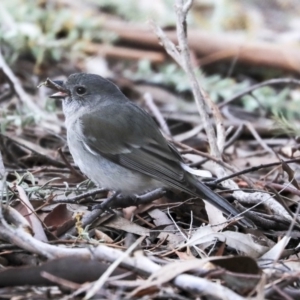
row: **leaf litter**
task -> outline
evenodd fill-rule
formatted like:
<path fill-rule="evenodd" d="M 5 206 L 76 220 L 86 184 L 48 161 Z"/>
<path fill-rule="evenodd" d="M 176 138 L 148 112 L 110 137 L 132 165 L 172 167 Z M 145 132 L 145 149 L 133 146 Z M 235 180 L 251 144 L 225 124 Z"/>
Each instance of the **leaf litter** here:
<path fill-rule="evenodd" d="M 273 197 L 289 212 L 291 219 L 286 219 L 286 215 L 276 214 L 265 202 L 249 203 L 238 203 L 258 228 L 252 229 L 243 229 L 223 216 L 220 212 L 198 199 L 190 199 L 184 195 L 178 195 L 175 199 L 161 198 L 150 204 L 140 204 L 134 209 L 115 209 L 93 219 L 91 207 L 109 196 L 108 191 L 97 191 L 95 186 L 80 174 L 68 151 L 60 103 L 41 106 L 48 92 L 43 86 L 39 91 L 34 87 L 48 77 L 55 79 L 66 74 L 96 67 L 84 58 L 70 61 L 66 57 L 61 66 L 51 67 L 51 58 L 64 58 L 63 50 L 56 51 L 47 44 L 47 54 L 38 53 L 35 41 L 30 51 L 36 55 L 36 65 L 25 56 L 20 56 L 16 61 L 27 66 L 23 71 L 5 72 L 7 65 L 1 65 L 0 87 L 1 97 L 7 94 L 8 85 L 13 92 L 2 101 L 0 146 L 4 168 L 0 168 L 6 187 L 2 187 L 2 212 L 8 224 L 15 232 L 15 237 L 9 235 L 9 230 L 0 230 L 1 264 L 11 267 L 0 272 L 0 294 L 24 295 L 23 291 L 14 287 L 6 291 L 1 279 L 10 275 L 4 271 L 19 270 L 20 260 L 27 269 L 23 277 L 26 283 L 26 274 L 33 274 L 31 278 L 41 277 L 26 254 L 36 255 L 43 270 L 47 272 L 49 264 L 56 268 L 63 263 L 79 278 L 68 277 L 62 270 L 50 270 L 52 275 L 69 280 L 61 285 L 73 292 L 86 281 L 95 281 L 102 273 L 89 277 L 95 270 L 107 266 L 93 262 L 94 257 L 87 262 L 83 260 L 68 261 L 74 254 L 52 253 L 26 236 L 31 234 L 37 240 L 55 244 L 58 248 L 83 250 L 87 247 L 106 246 L 118 256 L 140 235 L 145 238 L 130 258 L 121 262 L 121 268 L 116 268 L 119 278 L 107 281 L 104 289 L 100 292 L 101 298 L 107 299 L 117 292 L 124 299 L 130 295 L 158 299 L 161 295 L 174 299 L 189 299 L 201 296 L 222 298 L 219 288 L 223 288 L 223 297 L 229 299 L 241 299 L 260 296 L 270 299 L 299 298 L 299 219 L 298 215 L 299 181 L 299 155 L 297 133 L 299 126 L 296 109 L 298 86 L 290 86 L 283 90 L 276 86 L 256 90 L 239 100 L 232 101 L 221 109 L 228 134 L 227 140 L 233 139 L 224 149 L 223 160 L 239 170 L 253 169 L 234 179 L 240 189 L 251 193 L 261 190 Z M 191 168 L 203 168 L 215 175 L 214 166 L 205 154 L 209 153 L 207 143 L 189 87 L 189 82 L 181 79 L 186 77 L 176 65 L 165 61 L 162 67 L 136 60 L 130 66 L 121 59 L 112 61 L 109 57 L 99 63 L 129 97 L 151 113 L 143 98 L 145 91 L 150 91 L 154 104 L 165 121 L 175 141 L 182 143 L 190 148 L 178 147 Z M 221 105 L 239 92 L 246 90 L 250 83 L 261 83 L 255 74 L 245 70 L 246 74 L 234 74 L 232 78 L 224 78 L 219 75 L 198 74 L 211 97 Z M 72 42 L 72 35 L 78 36 L 77 46 L 90 42 L 101 46 L 96 35 L 97 24 L 85 24 L 81 18 L 74 33 L 65 23 L 61 29 L 55 32 L 58 36 L 69 35 L 64 47 Z M 225 189 L 214 183 L 215 178 L 202 178 L 213 188 L 233 203 L 235 197 L 232 190 Z M 45 294 L 45 287 L 49 284 L 39 279 L 32 282 Z M 56 291 L 53 287 L 49 291 L 59 300 L 64 294 L 64 290 Z M 105 253 L 100 260 L 107 263 L 116 260 Z M 15 286 L 23 285 L 12 276 L 8 285 Z M 92 38 L 82 35 L 86 27 L 91 29 Z M 127 280 L 125 273 L 129 270 L 134 277 Z M 69 3 L 74 12 L 78 17 L 78 8 Z M 193 280 L 198 280 L 198 290 L 193 285 Z M 27 289 L 29 294 L 36 296 L 34 290 Z M 57 281 L 52 277 L 51 285 L 55 286 Z M 4 41 L 11 47 L 7 35 Z M 262 72 L 259 78 L 268 77 Z M 135 45 L 130 45 L 130 50 L 135 50 Z M 22 236 L 27 243 L 21 244 Z M 208 74 L 214 72 L 207 67 Z M 17 23 L 18 16 L 12 15 Z M 24 79 L 24 73 L 31 78 Z M 39 5 L 39 13 L 44 9 Z M 146 47 L 144 51 L 154 51 Z"/>

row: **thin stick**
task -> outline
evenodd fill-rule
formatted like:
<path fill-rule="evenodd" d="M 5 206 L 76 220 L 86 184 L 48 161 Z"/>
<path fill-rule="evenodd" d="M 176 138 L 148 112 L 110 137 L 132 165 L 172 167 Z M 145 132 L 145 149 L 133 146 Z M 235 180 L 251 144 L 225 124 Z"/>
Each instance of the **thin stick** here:
<path fill-rule="evenodd" d="M 102 275 L 93 285 L 84 298 L 85 299 L 87 300 L 94 296 L 102 287 L 106 281 L 113 272 L 125 258 L 127 258 L 130 254 L 145 238 L 145 236 L 142 236 L 134 242 L 121 256 L 112 263 Z"/>
<path fill-rule="evenodd" d="M 277 78 L 279 79 L 274 79 L 268 80 L 258 84 L 252 86 L 237 94 L 233 96 L 227 100 L 219 104 L 219 109 L 220 109 L 225 106 L 246 95 L 254 91 L 255 90 L 265 86 L 271 85 L 286 84 L 291 84 L 300 85 L 300 80 L 295 79 L 291 78 Z"/>
<path fill-rule="evenodd" d="M 19 79 L 16 77 L 10 68 L 6 63 L 2 55 L 1 50 L 0 53 L 0 68 L 4 74 L 11 88 L 16 94 L 19 99 L 22 103 L 26 104 L 29 109 L 37 115 L 42 116 L 44 119 L 53 121 L 53 115 L 46 113 L 32 101 L 32 99 L 25 91 L 20 83 Z"/>
<path fill-rule="evenodd" d="M 189 0 L 184 4 L 184 0 L 177 0 L 176 3 L 175 9 L 177 16 L 177 34 L 179 45 L 181 52 L 181 57 L 182 65 L 187 74 L 190 81 L 193 93 L 197 106 L 200 116 L 202 122 L 210 145 L 211 154 L 217 158 L 221 159 L 221 153 L 218 147 L 217 142 L 216 135 L 212 123 L 210 122 L 209 115 L 207 112 L 207 105 L 205 100 L 206 96 L 205 92 L 200 86 L 196 77 L 193 66 L 192 67 L 190 56 L 190 52 L 187 40 L 186 27 L 186 17 L 189 10 L 191 6 L 193 1 Z"/>
<path fill-rule="evenodd" d="M 150 93 L 146 93 L 145 92 L 144 97 L 146 104 L 149 108 L 158 122 L 162 130 L 166 135 L 171 136 L 171 133 L 167 124 L 164 118 L 159 110 L 155 104 L 152 97 Z"/>
<path fill-rule="evenodd" d="M 156 34 L 165 48 L 168 54 L 173 57 L 176 62 L 185 70 L 190 81 L 194 97 L 199 111 L 200 117 L 206 132 L 209 142 L 211 155 L 216 159 L 222 161 L 221 150 L 218 145 L 223 146 L 221 126 L 219 126 L 218 134 L 221 136 L 220 141 L 217 141 L 216 135 L 212 124 L 209 120 L 209 116 L 206 111 L 205 94 L 198 82 L 192 67 L 186 33 L 186 19 L 187 13 L 192 4 L 192 0 L 177 0 L 175 8 L 177 15 L 177 35 L 179 44 L 180 54 L 175 46 L 166 36 L 160 28 L 152 23 L 152 26 Z M 291 221 L 291 217 L 287 213 L 284 208 L 271 197 L 263 193 L 259 192 L 248 194 L 240 190 L 234 192 L 234 196 L 241 201 L 249 203 L 264 203 L 272 209 L 274 213 L 278 214 Z M 231 180 L 226 180 L 221 184 L 225 187 L 231 189 L 238 189 L 237 184 Z M 222 177 L 227 176 L 225 169 L 217 165 L 215 171 L 218 177 Z M 216 122 L 221 122 L 217 118 Z"/>
<path fill-rule="evenodd" d="M 226 180 L 227 180 L 240 175 L 256 171 L 261 169 L 270 167 L 277 166 L 281 165 L 283 162 L 279 161 L 281 162 L 277 162 L 266 164 L 262 164 L 258 166 L 254 166 L 243 170 L 232 174 L 222 178 L 218 178 L 218 179 L 211 182 L 213 184 L 218 184 L 223 181 Z M 293 159 L 284 161 L 284 163 L 289 163 L 300 162 L 300 158 L 295 158 L 297 159 Z"/>

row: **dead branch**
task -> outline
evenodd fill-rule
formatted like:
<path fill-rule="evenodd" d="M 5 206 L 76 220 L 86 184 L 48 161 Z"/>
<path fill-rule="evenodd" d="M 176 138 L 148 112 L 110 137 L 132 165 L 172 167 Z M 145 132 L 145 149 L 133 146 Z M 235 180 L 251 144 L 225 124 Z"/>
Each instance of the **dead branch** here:
<path fill-rule="evenodd" d="M 122 251 L 108 247 L 104 245 L 100 245 L 92 250 L 87 248 L 71 248 L 59 247 L 47 244 L 37 240 L 28 233 L 24 231 L 22 227 L 13 227 L 7 223 L 3 215 L 0 215 L 0 234 L 1 238 L 19 247 L 28 251 L 42 256 L 51 259 L 62 257 L 76 257 L 86 259 L 94 259 L 112 262 L 118 261 L 121 256 L 123 258 L 121 264 L 124 267 L 131 270 L 133 269 L 138 273 L 147 276 L 161 268 L 161 266 L 153 262 L 145 256 L 125 257 Z M 173 283 L 180 288 L 187 291 L 192 291 L 194 293 L 210 295 L 218 298 L 222 294 L 231 299 L 243 300 L 243 298 L 229 289 L 216 283 L 212 283 L 207 279 L 200 278 L 195 276 L 184 274 L 180 274 L 174 279 Z M 9 214 L 10 210 L 6 213 Z"/>
<path fill-rule="evenodd" d="M 87 54 L 103 56 L 108 58 L 117 59 L 138 60 L 145 59 L 157 64 L 166 61 L 166 55 L 158 51 L 140 50 L 135 49 L 128 47 L 123 47 L 105 44 L 100 44 L 90 43 L 85 45 L 84 50 Z"/>
<path fill-rule="evenodd" d="M 201 58 L 200 65 L 221 61 L 226 61 L 231 62 L 234 58 L 239 62 L 252 66 L 275 68 L 286 71 L 299 73 L 300 59 L 300 51 L 296 46 L 292 48 L 285 45 L 255 41 L 247 41 L 246 37 L 242 38 L 231 34 L 215 34 L 197 29 L 189 29 L 188 36 L 188 46 Z M 119 37 L 119 41 L 129 43 L 141 45 L 153 49 L 160 50 L 155 35 L 146 27 L 125 23 L 121 21 L 113 21 L 108 19 L 103 24 L 105 29 L 116 33 Z M 165 31 L 166 36 L 174 43 L 177 41 L 177 35 L 175 31 Z"/>

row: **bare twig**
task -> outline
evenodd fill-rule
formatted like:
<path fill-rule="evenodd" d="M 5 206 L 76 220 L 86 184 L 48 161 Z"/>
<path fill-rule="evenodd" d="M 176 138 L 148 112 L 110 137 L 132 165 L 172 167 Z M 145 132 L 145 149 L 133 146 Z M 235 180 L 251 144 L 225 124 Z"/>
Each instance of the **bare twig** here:
<path fill-rule="evenodd" d="M 181 53 L 181 65 L 187 74 L 191 83 L 193 94 L 197 105 L 201 120 L 204 126 L 205 131 L 210 145 L 211 154 L 217 158 L 221 158 L 221 153 L 219 148 L 218 148 L 216 136 L 213 126 L 209 119 L 209 115 L 207 112 L 207 105 L 205 100 L 206 94 L 199 84 L 195 74 L 194 69 L 191 63 L 189 46 L 188 46 L 186 30 L 186 18 L 188 11 L 192 4 L 191 0 L 185 2 L 182 0 L 177 0 L 176 3 L 175 9 L 177 16 L 177 34 L 179 46 Z"/>
<path fill-rule="evenodd" d="M 187 42 L 186 27 L 186 17 L 189 10 L 192 4 L 192 0 L 187 1 L 184 5 L 184 0 L 177 0 L 175 9 L 177 14 L 177 33 L 179 45 L 180 53 L 174 44 L 158 26 L 152 22 L 151 24 L 155 33 L 166 50 L 169 55 L 185 70 L 191 82 L 193 94 L 196 102 L 202 123 L 207 135 L 209 142 L 211 150 L 212 155 L 221 160 L 221 155 L 217 144 L 216 137 L 213 126 L 210 121 L 205 100 L 206 96 L 205 92 L 201 89 L 192 66 L 190 58 L 189 49 Z"/>
<path fill-rule="evenodd" d="M 24 144 L 23 144 L 16 140 L 6 135 L 0 133 L 0 136 L 11 141 L 12 142 L 20 146 L 20 147 L 24 147 L 26 149 L 30 151 L 39 157 L 40 157 L 48 163 L 53 166 L 60 168 L 65 168 L 65 164 L 57 160 L 53 159 L 52 158 L 33 149 Z"/>
<path fill-rule="evenodd" d="M 197 154 L 206 158 L 213 161 L 224 168 L 231 171 L 231 172 L 235 173 L 239 172 L 234 166 L 229 164 L 225 162 L 221 159 L 218 159 L 213 156 L 209 154 L 195 149 L 182 143 L 173 141 L 175 142 L 172 142 L 179 147 L 188 151 L 191 153 Z M 251 181 L 246 177 L 241 174 L 240 176 L 250 187 L 253 185 Z M 231 190 L 235 189 L 239 189 L 237 185 L 235 188 L 230 188 Z M 225 177 L 225 175 L 221 177 L 221 178 Z M 227 172 L 226 175 L 227 177 Z"/>
<path fill-rule="evenodd" d="M 272 154 L 276 154 L 273 150 L 273 149 L 268 146 L 259 135 L 253 126 L 250 122 L 246 122 L 244 123 L 243 123 L 249 130 L 253 136 L 262 147 L 264 149 L 268 152 Z"/>
<path fill-rule="evenodd" d="M 92 211 L 85 214 L 82 220 L 82 227 L 85 227 L 93 222 L 105 211 L 111 211 L 111 208 L 124 207 L 150 203 L 159 198 L 165 195 L 165 190 L 161 188 L 158 188 L 154 190 L 138 196 L 136 198 L 132 197 L 127 198 L 120 195 L 116 193 L 106 199 L 100 204 L 94 206 Z M 71 228 L 68 232 L 64 233 L 64 234 L 61 238 L 67 239 L 76 234 L 76 228 Z"/>
<path fill-rule="evenodd" d="M 2 215 L 0 215 L 0 232 L 1 238 L 33 253 L 35 253 L 51 259 L 64 256 L 102 260 L 110 262 L 113 262 L 125 254 L 121 251 L 104 245 L 99 245 L 92 250 L 87 248 L 71 248 L 59 247 L 41 242 L 32 237 L 29 233 L 25 232 L 22 228 L 12 226 L 8 224 Z M 216 283 L 210 282 L 209 280 L 186 274 L 181 274 L 176 276 L 173 282 L 176 286 L 184 290 L 195 293 L 210 295 L 214 297 L 219 297 L 223 294 L 230 299 L 242 300 L 243 298 L 229 289 Z M 153 262 L 148 258 L 144 256 L 130 257 L 126 256 L 122 261 L 121 265 L 128 269 L 134 269 L 138 274 L 145 275 L 149 275 L 159 270 L 161 266 Z"/>
<path fill-rule="evenodd" d="M 272 182 L 266 182 L 268 183 L 261 181 L 258 182 L 264 186 L 270 186 L 278 191 L 284 190 L 285 191 L 292 194 L 296 195 L 300 197 L 300 191 L 294 187 L 289 185 L 285 185 Z M 286 160 L 285 163 L 287 163 Z"/>
<path fill-rule="evenodd" d="M 150 21 L 150 25 L 152 26 L 153 30 L 156 34 L 160 41 L 160 43 L 165 49 L 170 56 L 180 65 L 182 65 L 181 58 L 180 54 L 175 45 L 172 41 L 168 39 L 166 35 L 159 26 L 158 26 L 152 21 Z"/>
<path fill-rule="evenodd" d="M 45 82 L 40 83 L 37 87 L 40 88 L 41 86 L 45 86 L 56 91 L 65 92 L 67 91 L 64 87 L 57 82 L 54 81 L 49 78 L 47 78 Z M 60 83 L 62 83 L 61 81 Z"/>
<path fill-rule="evenodd" d="M 153 50 L 142 50 L 135 48 L 123 47 L 110 44 L 102 43 L 100 44 L 95 42 L 93 43 L 88 43 L 86 40 L 84 50 L 88 55 L 93 55 L 100 56 L 112 59 L 131 60 L 139 60 L 144 59 L 148 60 L 152 63 L 159 64 L 163 63 L 166 59 L 166 54 L 158 51 Z"/>
<path fill-rule="evenodd" d="M 78 289 L 83 286 L 82 285 L 65 279 L 54 275 L 48 272 L 44 271 L 43 271 L 40 273 L 41 277 L 42 277 L 60 286 L 61 287 L 67 288 L 72 290 L 77 289 Z"/>
<path fill-rule="evenodd" d="M 218 184 L 223 181 L 244 174 L 252 172 L 265 168 L 267 168 L 281 165 L 282 164 L 281 160 L 280 162 L 276 162 L 267 164 L 262 164 L 258 166 L 254 166 L 243 170 L 232 174 L 222 178 L 218 178 L 218 179 L 213 181 L 212 183 L 214 184 Z M 284 161 L 284 163 L 289 163 L 300 162 L 300 158 L 295 158 L 297 159 L 293 159 Z"/>
<path fill-rule="evenodd" d="M 5 178 L 5 168 L 3 162 L 1 151 L 0 152 L 0 189 L 2 192 L 3 194 L 3 189 L 2 182 Z"/>
<path fill-rule="evenodd" d="M 78 177 L 80 179 L 85 180 L 85 177 L 81 174 L 83 173 L 78 172 L 71 164 L 67 159 L 64 154 L 61 147 L 60 149 L 59 147 L 58 152 L 59 154 L 62 159 L 66 165 L 69 169 L 71 173 L 72 174 L 76 177 Z"/>
<path fill-rule="evenodd" d="M 254 91 L 255 90 L 265 86 L 271 85 L 286 84 L 291 84 L 300 85 L 300 80 L 295 79 L 291 78 L 277 78 L 279 79 L 274 79 L 268 80 L 258 84 L 254 85 L 235 95 L 223 102 L 219 104 L 219 108 L 221 108 L 227 105 L 244 96 Z"/>
<path fill-rule="evenodd" d="M 9 83 L 10 87 L 13 89 L 17 96 L 21 101 L 22 102 L 27 105 L 29 109 L 37 115 L 41 116 L 46 120 L 51 120 L 53 121 L 54 116 L 46 113 L 39 107 L 34 103 L 30 97 L 25 91 L 20 83 L 19 79 L 16 77 L 10 68 L 6 63 L 2 55 L 1 50 L 0 53 L 0 68 L 4 74 Z"/>
<path fill-rule="evenodd" d="M 243 131 L 244 127 L 244 124 L 240 124 L 242 125 L 239 125 L 235 132 L 232 136 L 225 144 L 224 149 L 226 149 L 230 147 L 241 135 Z"/>
<path fill-rule="evenodd" d="M 111 264 L 98 280 L 94 283 L 92 287 L 88 292 L 84 299 L 89 299 L 95 295 L 102 287 L 106 281 L 113 272 L 125 258 L 129 256 L 132 251 L 145 239 L 145 236 L 142 236 L 134 242 L 122 255 Z"/>
<path fill-rule="evenodd" d="M 76 196 L 62 199 L 53 199 L 52 202 L 55 203 L 78 203 L 79 201 L 79 200 L 88 198 L 89 197 L 94 196 L 99 193 L 103 193 L 107 192 L 107 190 L 103 188 L 98 188 L 94 190 L 92 190 L 90 191 Z"/>
<path fill-rule="evenodd" d="M 150 93 L 146 93 L 145 92 L 144 97 L 146 104 L 149 108 L 158 122 L 162 130 L 166 135 L 171 136 L 171 133 L 165 120 L 157 107 L 154 102 L 152 97 Z"/>
<path fill-rule="evenodd" d="M 177 16 L 177 36 L 179 45 L 180 53 L 171 41 L 158 26 L 152 24 L 153 29 L 168 53 L 172 56 L 177 63 L 185 70 L 190 81 L 193 93 L 203 125 L 207 135 L 210 147 L 211 153 L 219 163 L 222 162 L 221 151 L 224 144 L 222 123 L 218 113 L 214 112 L 215 121 L 219 122 L 218 133 L 220 140 L 218 141 L 212 124 L 209 120 L 209 116 L 207 112 L 207 107 L 205 93 L 201 88 L 194 73 L 190 58 L 190 54 L 187 40 L 186 29 L 186 16 L 189 8 L 191 7 L 192 1 L 177 0 L 175 8 Z M 280 204 L 275 201 L 270 195 L 258 192 L 249 194 L 239 190 L 237 184 L 231 180 L 226 180 L 221 184 L 225 187 L 235 191 L 234 196 L 242 202 L 253 203 L 263 203 L 267 205 L 277 214 L 282 216 L 291 221 L 291 217 Z M 218 166 L 215 170 L 218 177 L 224 177 L 228 175 L 223 167 Z M 211 107 L 213 110 L 218 108 Z M 221 149 L 218 148 L 220 144 Z"/>

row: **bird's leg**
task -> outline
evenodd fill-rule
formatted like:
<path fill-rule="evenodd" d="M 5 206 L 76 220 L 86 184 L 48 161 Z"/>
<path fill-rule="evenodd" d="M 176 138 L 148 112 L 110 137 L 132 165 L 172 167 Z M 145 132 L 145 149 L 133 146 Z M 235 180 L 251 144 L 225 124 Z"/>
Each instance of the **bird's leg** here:
<path fill-rule="evenodd" d="M 118 200 L 113 204 L 118 204 L 113 206 L 117 207 L 115 206 L 124 207 L 133 206 L 137 206 L 141 204 L 146 204 L 150 203 L 155 200 L 163 196 L 168 192 L 164 189 L 162 188 L 158 188 L 154 190 L 141 195 L 132 195 L 128 196 L 118 195 L 116 200 Z"/>
<path fill-rule="evenodd" d="M 154 190 L 141 195 L 132 195 L 128 196 L 118 195 L 117 200 L 118 203 L 120 207 L 137 206 L 141 204 L 147 204 L 165 195 L 167 191 L 162 188 L 158 188 Z"/>
<path fill-rule="evenodd" d="M 136 205 L 142 204 L 146 204 L 158 199 L 162 197 L 167 194 L 167 190 L 166 190 L 163 188 L 158 188 L 154 190 L 142 195 L 136 196 Z"/>
<path fill-rule="evenodd" d="M 98 204 L 92 207 L 92 210 L 97 209 L 106 210 L 110 210 L 110 208 L 123 207 L 136 206 L 142 204 L 146 204 L 151 202 L 165 195 L 167 192 L 166 190 L 162 188 L 158 188 L 150 192 L 148 192 L 142 195 L 135 195 L 125 196 L 121 194 L 119 193 L 121 192 L 116 192 L 110 197 L 105 200 L 100 204 Z"/>
<path fill-rule="evenodd" d="M 100 204 L 94 205 L 91 210 L 100 209 L 104 211 L 107 210 L 112 213 L 114 213 L 111 211 L 111 207 L 115 205 L 114 204 L 116 200 L 120 194 L 120 191 L 114 191 L 112 195 L 105 200 Z"/>

